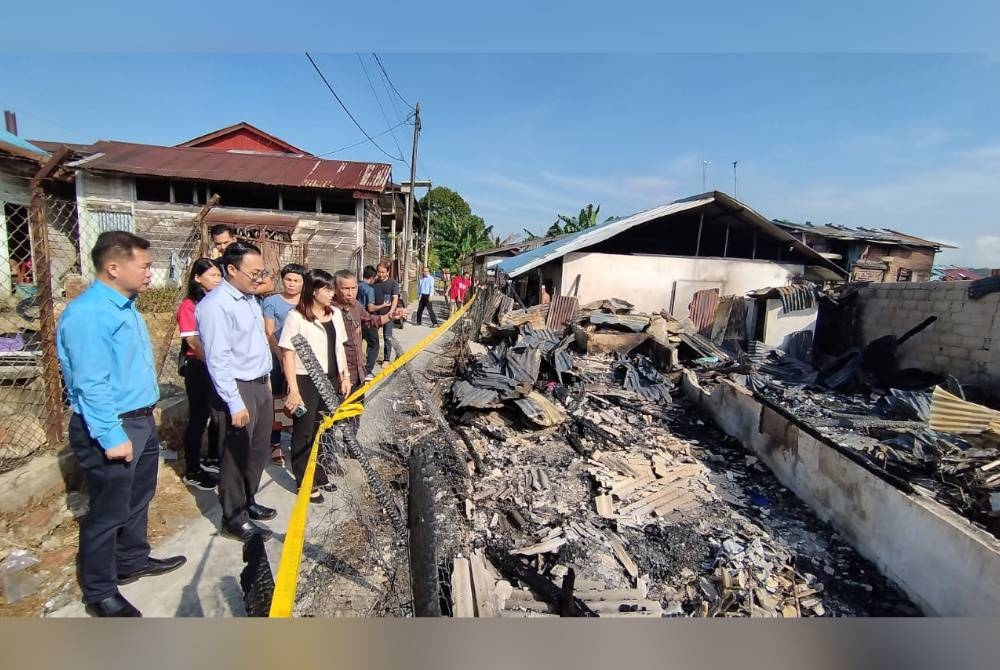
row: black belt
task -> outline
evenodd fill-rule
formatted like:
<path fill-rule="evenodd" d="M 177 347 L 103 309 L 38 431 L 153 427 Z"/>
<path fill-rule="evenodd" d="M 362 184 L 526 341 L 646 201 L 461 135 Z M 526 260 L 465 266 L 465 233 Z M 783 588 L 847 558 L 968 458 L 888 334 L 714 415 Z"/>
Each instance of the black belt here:
<path fill-rule="evenodd" d="M 155 408 L 155 404 L 150 406 L 134 410 L 120 414 L 119 418 L 123 419 L 132 418 L 148 417 L 153 415 L 153 412 Z"/>
<path fill-rule="evenodd" d="M 269 379 L 269 375 L 263 375 L 261 377 L 249 380 L 241 380 L 237 379 L 236 381 L 238 382 L 252 384 L 264 384 L 268 383 Z"/>

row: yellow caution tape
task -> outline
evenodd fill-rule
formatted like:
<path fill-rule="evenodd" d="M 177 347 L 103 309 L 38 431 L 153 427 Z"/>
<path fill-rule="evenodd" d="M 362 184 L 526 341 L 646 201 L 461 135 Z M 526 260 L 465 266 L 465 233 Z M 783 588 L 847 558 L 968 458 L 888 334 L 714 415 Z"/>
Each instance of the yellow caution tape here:
<path fill-rule="evenodd" d="M 451 327 L 474 303 L 477 296 L 473 295 L 468 302 L 418 343 L 380 371 L 374 378 L 349 395 L 332 413 L 325 416 L 318 427 L 312 446 L 301 486 L 297 495 L 286 533 L 269 614 L 270 618 L 285 618 L 291 616 L 295 600 L 311 494 L 321 436 L 337 422 L 363 414 L 364 406 L 355 401 L 410 361 Z"/>

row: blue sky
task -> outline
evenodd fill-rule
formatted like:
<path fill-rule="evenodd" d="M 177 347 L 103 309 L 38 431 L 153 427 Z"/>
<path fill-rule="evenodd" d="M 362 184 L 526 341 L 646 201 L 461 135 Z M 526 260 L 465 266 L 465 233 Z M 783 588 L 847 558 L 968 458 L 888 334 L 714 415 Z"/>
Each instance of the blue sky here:
<path fill-rule="evenodd" d="M 706 186 L 733 193 L 732 161 L 739 161 L 739 198 L 768 217 L 893 228 L 962 246 L 939 257 L 945 262 L 1000 267 L 1000 130 L 995 120 L 1000 101 L 1000 58 L 967 54 L 454 54 L 379 54 L 405 100 L 421 102 L 423 123 L 417 177 L 456 189 L 500 234 L 546 229 L 558 213 L 573 214 L 587 202 L 600 203 L 603 215 L 623 215 L 702 191 L 702 160 L 710 160 Z M 323 85 L 302 53 L 297 53 L 29 55 L 0 54 L 0 107 L 16 110 L 23 137 L 86 142 L 104 138 L 171 145 L 243 119 L 319 155 L 364 139 Z M 375 94 L 355 53 L 317 53 L 313 56 L 350 109 L 370 134 L 380 133 L 406 115 L 402 101 L 391 98 L 368 51 L 362 53 Z M 404 126 L 376 140 L 387 152 L 409 156 L 412 127 Z M 359 160 L 389 160 L 367 142 L 331 156 Z M 408 179 L 408 167 L 395 160 L 394 180 Z"/>

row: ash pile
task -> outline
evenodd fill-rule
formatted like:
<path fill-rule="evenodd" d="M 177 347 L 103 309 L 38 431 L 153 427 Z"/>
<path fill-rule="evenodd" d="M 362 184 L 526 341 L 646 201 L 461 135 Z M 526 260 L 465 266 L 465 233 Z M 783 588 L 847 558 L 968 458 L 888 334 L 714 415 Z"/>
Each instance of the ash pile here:
<path fill-rule="evenodd" d="M 918 613 L 908 600 L 735 443 L 712 427 L 677 395 L 683 366 L 710 369 L 733 363 L 730 355 L 696 333 L 691 325 L 664 315 L 637 314 L 624 300 L 606 300 L 579 307 L 558 296 L 550 306 L 506 312 L 502 295 L 486 310 L 478 327 L 489 346 L 473 344 L 447 397 L 449 419 L 468 448 L 469 484 L 460 502 L 472 532 L 466 553 L 451 560 L 450 603 L 453 616 L 510 617 L 571 616 L 628 617 L 697 616 L 803 617 Z"/>
<path fill-rule="evenodd" d="M 747 384 L 759 398 L 790 413 L 840 446 L 862 457 L 867 466 L 885 474 L 901 489 L 937 500 L 1000 537 L 1000 411 L 966 400 L 966 391 L 956 379 L 913 368 L 900 368 L 897 353 L 899 346 L 933 323 L 936 317 L 930 317 L 899 337 L 890 335 L 835 356 L 814 355 L 806 347 L 799 355 L 753 343 L 736 364 L 700 375 L 709 387 L 714 376 L 725 374 L 745 375 Z"/>

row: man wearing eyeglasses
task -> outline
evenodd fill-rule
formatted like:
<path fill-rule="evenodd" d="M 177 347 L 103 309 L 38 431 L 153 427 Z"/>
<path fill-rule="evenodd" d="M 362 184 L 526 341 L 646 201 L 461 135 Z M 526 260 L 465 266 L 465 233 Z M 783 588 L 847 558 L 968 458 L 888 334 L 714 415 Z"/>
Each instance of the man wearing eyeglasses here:
<path fill-rule="evenodd" d="M 227 276 L 227 270 L 222 259 L 225 252 L 230 245 L 236 242 L 246 242 L 236 236 L 236 228 L 232 225 L 225 222 L 211 226 L 210 233 L 212 244 L 210 251 L 210 258 L 217 261 L 223 277 Z M 274 278 L 269 275 L 254 287 L 254 294 L 263 297 L 275 292 Z"/>
<path fill-rule="evenodd" d="M 196 313 L 198 328 L 204 347 L 207 367 L 219 397 L 219 404 L 211 408 L 216 425 L 224 427 L 218 489 L 223 513 L 222 534 L 247 542 L 258 534 L 265 540 L 271 536 L 271 530 L 253 522 L 275 518 L 276 510 L 255 503 L 254 497 L 270 453 L 269 442 L 273 412 L 273 398 L 268 384 L 272 361 L 264 329 L 263 315 L 255 296 L 261 283 L 269 278 L 259 248 L 246 242 L 235 242 L 227 247 L 222 259 L 227 271 L 225 280 L 197 304 Z"/>

